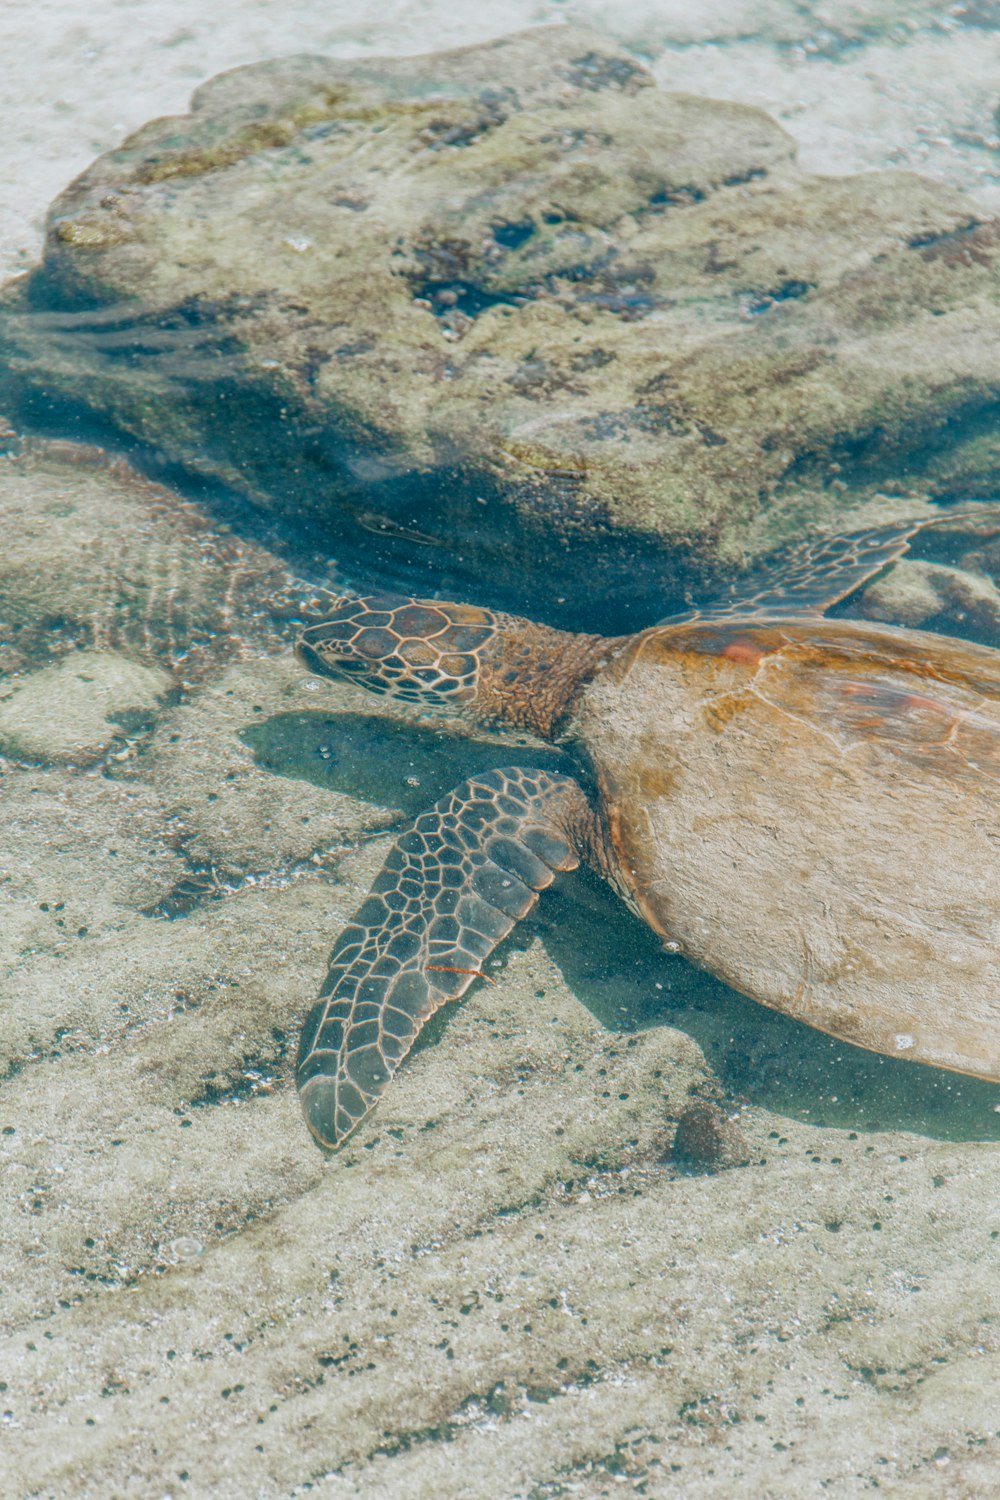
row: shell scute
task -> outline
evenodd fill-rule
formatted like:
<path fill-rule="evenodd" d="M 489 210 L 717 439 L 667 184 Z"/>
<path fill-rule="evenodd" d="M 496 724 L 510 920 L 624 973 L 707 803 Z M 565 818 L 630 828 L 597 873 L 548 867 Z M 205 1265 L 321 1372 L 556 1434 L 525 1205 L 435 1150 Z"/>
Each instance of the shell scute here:
<path fill-rule="evenodd" d="M 396 611 L 393 622 L 396 632 L 403 637 L 429 637 L 437 634 L 447 626 L 447 617 L 441 610 L 424 605 L 411 604 Z"/>
<path fill-rule="evenodd" d="M 491 638 L 494 633 L 492 628 L 481 627 L 477 628 L 461 625 L 453 625 L 444 631 L 438 642 L 442 647 L 457 652 L 475 651 Z"/>
<path fill-rule="evenodd" d="M 463 604 L 450 603 L 446 606 L 442 606 L 453 623 L 461 625 L 481 625 L 488 624 L 490 617 L 488 612 L 479 607 Z"/>
<path fill-rule="evenodd" d="M 397 637 L 391 631 L 377 628 L 365 628 L 358 635 L 353 644 L 354 650 L 366 658 L 373 660 L 392 657 L 398 643 Z"/>
<path fill-rule="evenodd" d="M 398 648 L 398 656 L 406 663 L 411 666 L 430 666 L 436 659 L 436 654 L 433 648 L 422 639 L 405 639 Z"/>
<path fill-rule="evenodd" d="M 736 622 L 661 627 L 638 638 L 584 693 L 575 728 L 601 789 L 606 825 L 626 895 L 652 928 L 738 991 L 865 1048 L 1000 1080 L 1000 653 L 971 643 L 847 620 L 751 624 Z"/>
<path fill-rule="evenodd" d="M 442 656 L 440 663 L 440 669 L 449 675 L 458 678 L 470 677 L 475 671 L 475 661 L 472 657 L 453 654 Z"/>

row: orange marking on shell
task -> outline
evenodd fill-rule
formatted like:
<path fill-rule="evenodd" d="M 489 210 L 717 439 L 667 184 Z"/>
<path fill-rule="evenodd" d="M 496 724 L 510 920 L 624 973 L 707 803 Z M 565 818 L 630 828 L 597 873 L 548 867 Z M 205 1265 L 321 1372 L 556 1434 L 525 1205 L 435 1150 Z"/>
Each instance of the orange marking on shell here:
<path fill-rule="evenodd" d="M 954 709 L 950 706 L 922 695 L 906 694 L 904 701 L 905 708 L 927 710 L 950 718 L 954 718 Z"/>
<path fill-rule="evenodd" d="M 899 688 L 876 682 L 856 682 L 846 681 L 840 686 L 844 697 L 857 698 L 868 704 L 875 715 L 884 718 L 907 711 L 922 711 L 950 719 L 954 718 L 954 709 L 948 704 L 923 694 L 911 693 Z"/>
<path fill-rule="evenodd" d="M 706 703 L 704 711 L 706 721 L 712 730 L 720 734 L 737 715 L 746 707 L 746 695 L 731 693 Z"/>
<path fill-rule="evenodd" d="M 751 640 L 744 638 L 737 638 L 726 645 L 721 653 L 722 657 L 741 665 L 752 667 L 757 667 L 768 653 Z"/>

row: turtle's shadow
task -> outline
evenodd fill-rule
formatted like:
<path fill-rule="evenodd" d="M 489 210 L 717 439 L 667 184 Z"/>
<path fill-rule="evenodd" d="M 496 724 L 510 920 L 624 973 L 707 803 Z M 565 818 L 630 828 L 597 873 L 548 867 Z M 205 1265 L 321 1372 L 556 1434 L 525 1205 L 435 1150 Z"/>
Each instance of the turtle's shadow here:
<path fill-rule="evenodd" d="M 544 896 L 530 921 L 576 997 L 610 1030 L 633 1031 L 667 1023 L 694 1038 L 728 1093 L 779 1114 L 811 1124 L 861 1132 L 903 1130 L 943 1140 L 1000 1140 L 1000 1087 L 976 1079 L 871 1053 L 834 1039 L 744 997 L 683 959 L 664 954 L 657 940 L 596 877 L 579 871 Z"/>
<path fill-rule="evenodd" d="M 443 727 L 375 715 L 304 711 L 280 714 L 246 727 L 240 736 L 263 768 L 282 775 L 294 776 L 389 809 L 397 808 L 406 819 L 414 818 L 446 792 L 471 775 L 504 765 L 532 765 L 574 773 L 574 764 L 558 751 L 509 738 L 498 741 L 485 735 L 459 735 Z"/>
<path fill-rule="evenodd" d="M 946 1140 L 1000 1140 L 1000 1086 L 870 1053 L 833 1039 L 747 999 L 684 960 L 664 954 L 657 940 L 595 875 L 579 872 L 560 878 L 504 946 L 521 948 L 538 935 L 575 996 L 611 1031 L 632 1032 L 668 1023 L 694 1038 L 727 1092 L 771 1111 L 808 1123 L 857 1131 L 902 1130 Z M 509 740 L 457 737 L 439 728 L 363 714 L 303 712 L 279 715 L 249 727 L 242 736 L 262 766 L 278 774 L 300 777 L 378 805 L 399 808 L 403 819 L 412 818 L 469 775 L 505 764 L 541 765 L 573 772 L 573 763 L 559 752 Z"/>

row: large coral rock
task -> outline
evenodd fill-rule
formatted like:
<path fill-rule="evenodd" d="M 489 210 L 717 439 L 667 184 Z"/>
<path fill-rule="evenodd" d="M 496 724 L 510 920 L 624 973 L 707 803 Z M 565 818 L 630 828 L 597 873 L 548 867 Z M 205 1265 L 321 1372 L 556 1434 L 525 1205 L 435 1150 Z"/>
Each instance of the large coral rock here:
<path fill-rule="evenodd" d="M 32 403 L 55 393 L 90 407 L 174 457 L 275 509 L 320 518 L 349 542 L 417 555 L 441 583 L 457 572 L 558 598 L 578 593 L 581 548 L 587 550 L 589 603 L 629 582 L 631 599 L 663 597 L 692 561 L 729 567 L 883 489 L 969 495 L 995 489 L 998 451 L 987 422 L 1000 372 L 996 224 L 979 223 L 965 198 L 907 173 L 816 179 L 796 170 L 791 139 L 760 111 L 658 89 L 637 61 L 592 33 L 558 26 L 439 56 L 386 60 L 282 59 L 226 73 L 197 92 L 189 116 L 153 122 L 91 167 L 53 205 L 43 268 L 8 294 L 0 340 Z"/>

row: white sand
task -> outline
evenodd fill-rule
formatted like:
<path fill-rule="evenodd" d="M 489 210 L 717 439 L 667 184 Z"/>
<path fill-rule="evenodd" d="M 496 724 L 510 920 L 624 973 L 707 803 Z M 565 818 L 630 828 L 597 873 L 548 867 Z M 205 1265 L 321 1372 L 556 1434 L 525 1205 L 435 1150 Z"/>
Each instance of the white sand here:
<path fill-rule="evenodd" d="M 0 276 L 24 269 L 38 257 L 46 208 L 57 192 L 95 156 L 150 118 L 183 110 L 196 84 L 224 69 L 283 53 L 316 52 L 339 56 L 416 52 L 472 43 L 524 26 L 571 20 L 606 30 L 638 52 L 667 86 L 755 103 L 774 112 L 801 142 L 803 163 L 810 170 L 838 173 L 894 165 L 931 173 L 968 190 L 985 209 L 1000 207 L 996 109 L 1000 43 L 997 32 L 960 24 L 962 6 L 901 5 L 893 0 L 838 0 L 837 5 L 800 7 L 787 0 L 617 0 L 488 0 L 476 6 L 429 0 L 220 0 L 207 7 L 199 0 L 8 0 L 0 9 L 0 48 L 4 83 L 0 112 L 6 161 L 0 176 Z"/>

